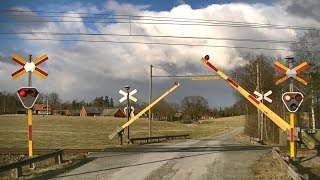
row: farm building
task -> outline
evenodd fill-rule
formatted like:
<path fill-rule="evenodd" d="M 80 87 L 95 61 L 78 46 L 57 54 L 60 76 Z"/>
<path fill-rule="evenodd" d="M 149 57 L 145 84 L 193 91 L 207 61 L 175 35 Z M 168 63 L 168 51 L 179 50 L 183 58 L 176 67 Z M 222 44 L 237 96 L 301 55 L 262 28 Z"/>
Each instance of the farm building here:
<path fill-rule="evenodd" d="M 47 105 L 43 104 L 34 104 L 34 106 L 32 108 L 33 114 L 46 115 L 48 113 L 50 115 L 52 114 L 52 110 L 50 105 L 49 104 L 47 108 Z"/>
<path fill-rule="evenodd" d="M 106 107 L 88 107 L 82 106 L 80 110 L 80 116 L 100 116 L 102 112 L 105 108 Z"/>
<path fill-rule="evenodd" d="M 67 109 L 68 110 L 58 110 L 55 112 L 59 115 L 71 116 L 71 112 Z"/>
<path fill-rule="evenodd" d="M 126 116 L 122 110 L 118 108 L 113 108 L 115 109 L 104 109 L 101 114 L 101 116 L 109 116 L 116 117 L 125 118 Z"/>
<path fill-rule="evenodd" d="M 179 121 L 183 119 L 183 114 L 180 112 L 178 112 L 174 114 L 173 117 L 174 122 L 175 121 Z"/>
<path fill-rule="evenodd" d="M 69 110 L 71 116 L 80 116 L 80 110 Z"/>

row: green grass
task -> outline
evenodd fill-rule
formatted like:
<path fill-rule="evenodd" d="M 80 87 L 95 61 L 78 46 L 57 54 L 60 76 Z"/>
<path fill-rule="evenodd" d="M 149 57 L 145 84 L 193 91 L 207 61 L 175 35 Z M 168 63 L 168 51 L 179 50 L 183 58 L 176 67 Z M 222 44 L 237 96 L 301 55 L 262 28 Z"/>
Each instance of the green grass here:
<path fill-rule="evenodd" d="M 59 116 L 45 116 L 33 115 L 33 142 L 34 148 L 104 148 L 118 145 L 118 141 L 117 137 L 112 140 L 109 140 L 108 135 L 112 133 L 116 128 L 126 122 L 126 119 L 120 118 L 121 119 L 106 117 L 93 117 Z M 216 135 L 228 130 L 231 127 L 244 127 L 245 116 L 238 116 L 236 117 L 215 119 L 211 120 L 204 120 L 199 124 L 184 124 L 177 122 L 153 121 L 152 124 L 152 135 L 154 136 L 163 135 L 190 134 L 192 138 L 199 138 Z M 19 147 L 27 147 L 27 115 L 4 115 L 0 117 L 0 148 Z M 137 119 L 130 127 L 130 137 L 146 137 L 148 134 L 148 119 Z M 127 137 L 125 132 L 124 138 Z"/>

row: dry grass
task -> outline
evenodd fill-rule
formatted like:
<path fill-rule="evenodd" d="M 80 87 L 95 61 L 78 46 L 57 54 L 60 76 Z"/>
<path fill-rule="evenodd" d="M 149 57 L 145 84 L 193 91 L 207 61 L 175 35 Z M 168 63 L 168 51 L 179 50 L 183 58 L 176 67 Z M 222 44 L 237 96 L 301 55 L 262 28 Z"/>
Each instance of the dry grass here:
<path fill-rule="evenodd" d="M 251 165 L 250 169 L 257 179 L 272 179 L 285 180 L 289 180 L 291 179 L 284 167 L 283 169 L 277 159 L 273 159 L 272 154 L 270 153 L 260 156 L 258 161 Z"/>
<path fill-rule="evenodd" d="M 109 140 L 108 135 L 112 133 L 117 127 L 120 126 L 127 120 L 120 118 L 121 119 L 106 117 L 86 117 L 64 116 L 45 116 L 33 115 L 33 138 L 34 148 L 103 148 L 118 145 L 118 139 Z M 177 122 L 154 121 L 152 124 L 152 131 L 154 136 L 161 135 L 171 135 L 189 133 L 192 138 L 198 138 L 215 135 L 225 131 L 229 129 L 229 127 L 243 127 L 245 119 L 244 116 L 238 116 L 236 117 L 215 119 L 211 120 L 204 120 L 199 124 L 184 124 Z M 10 116 L 0 116 L 0 148 L 19 147 L 27 147 L 27 115 L 12 115 Z M 131 137 L 143 137 L 148 135 L 148 119 L 139 119 L 130 126 L 130 133 Z"/>

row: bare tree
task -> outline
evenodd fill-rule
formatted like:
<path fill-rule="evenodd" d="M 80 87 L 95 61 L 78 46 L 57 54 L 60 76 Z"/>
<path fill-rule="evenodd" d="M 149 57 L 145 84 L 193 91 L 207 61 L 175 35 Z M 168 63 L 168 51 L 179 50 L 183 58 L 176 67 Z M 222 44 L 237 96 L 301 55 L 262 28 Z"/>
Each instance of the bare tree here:
<path fill-rule="evenodd" d="M 201 96 L 186 96 L 182 101 L 181 106 L 183 110 L 183 113 L 187 115 L 192 119 L 197 120 L 206 112 L 207 112 L 209 108 L 208 101 L 204 98 Z"/>

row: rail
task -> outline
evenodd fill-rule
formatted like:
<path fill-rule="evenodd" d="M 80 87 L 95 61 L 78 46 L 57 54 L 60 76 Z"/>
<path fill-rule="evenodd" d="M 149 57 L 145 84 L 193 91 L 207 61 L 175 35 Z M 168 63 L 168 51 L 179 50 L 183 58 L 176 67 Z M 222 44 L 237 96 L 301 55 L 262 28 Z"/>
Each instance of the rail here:
<path fill-rule="evenodd" d="M 280 162 L 281 166 L 281 167 L 286 168 L 286 169 L 288 173 L 291 177 L 292 179 L 297 180 L 308 180 L 308 176 L 307 174 L 305 175 L 301 175 L 296 172 L 295 171 L 279 154 L 277 150 L 274 147 L 272 150 L 273 154 L 273 158 L 278 158 L 276 159 Z"/>
<path fill-rule="evenodd" d="M 0 154 L 5 155 L 15 155 L 28 154 L 28 149 L 26 148 L 0 148 Z M 63 153 L 66 154 L 75 154 L 93 152 L 100 152 L 104 150 L 105 149 L 78 149 L 72 148 L 74 149 L 63 149 Z M 32 154 L 41 155 L 42 155 L 50 153 L 57 150 L 58 149 L 50 148 L 34 148 L 33 152 L 35 152 Z"/>
<path fill-rule="evenodd" d="M 16 169 L 15 174 L 15 178 L 18 178 L 22 176 L 22 167 L 28 165 L 41 161 L 54 157 L 57 164 L 61 164 L 62 162 L 62 160 L 63 150 L 57 150 L 57 151 L 43 155 L 38 156 L 27 159 L 20 161 L 8 164 L 0 167 L 0 173 L 3 172 L 8 171 L 12 169 Z"/>
<path fill-rule="evenodd" d="M 158 140 L 158 142 L 163 139 L 165 140 L 179 138 L 179 137 L 190 138 L 190 135 L 188 134 L 183 134 L 181 135 L 162 136 L 158 136 L 148 137 L 132 138 L 129 139 L 129 143 L 135 144 L 133 143 L 136 141 L 145 141 L 147 143 L 151 142 L 151 140 Z"/>

